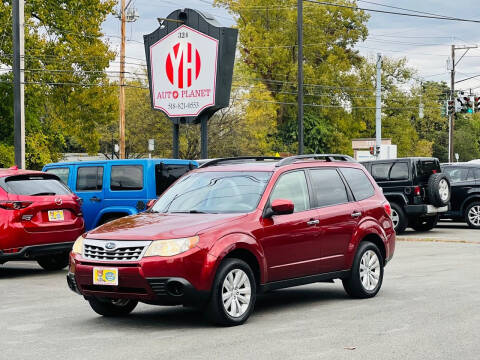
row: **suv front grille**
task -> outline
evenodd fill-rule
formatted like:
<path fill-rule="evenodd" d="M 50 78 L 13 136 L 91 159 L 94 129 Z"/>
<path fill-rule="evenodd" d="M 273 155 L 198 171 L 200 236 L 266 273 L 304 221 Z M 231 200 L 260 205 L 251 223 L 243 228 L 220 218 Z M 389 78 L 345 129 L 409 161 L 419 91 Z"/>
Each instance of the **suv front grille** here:
<path fill-rule="evenodd" d="M 122 261 L 136 261 L 140 260 L 148 247 L 151 241 L 124 241 L 102 240 L 85 239 L 84 244 L 83 257 L 87 259 L 102 261 L 113 261 L 117 262 Z"/>

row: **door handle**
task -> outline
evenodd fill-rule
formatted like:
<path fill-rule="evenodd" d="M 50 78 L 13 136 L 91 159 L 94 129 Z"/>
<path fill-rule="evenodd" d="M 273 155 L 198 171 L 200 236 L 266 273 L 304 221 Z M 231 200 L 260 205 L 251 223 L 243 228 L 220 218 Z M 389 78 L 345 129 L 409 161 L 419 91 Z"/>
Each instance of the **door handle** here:
<path fill-rule="evenodd" d="M 100 202 L 101 200 L 101 199 L 95 196 L 89 199 L 91 200 L 89 201 L 94 202 Z"/>
<path fill-rule="evenodd" d="M 355 211 L 350 215 L 354 218 L 357 218 L 361 216 L 362 214 L 363 213 L 359 211 Z"/>
<path fill-rule="evenodd" d="M 310 226 L 319 224 L 319 220 L 317 218 L 316 220 L 312 219 L 308 221 L 307 220 L 307 225 L 311 225 Z"/>

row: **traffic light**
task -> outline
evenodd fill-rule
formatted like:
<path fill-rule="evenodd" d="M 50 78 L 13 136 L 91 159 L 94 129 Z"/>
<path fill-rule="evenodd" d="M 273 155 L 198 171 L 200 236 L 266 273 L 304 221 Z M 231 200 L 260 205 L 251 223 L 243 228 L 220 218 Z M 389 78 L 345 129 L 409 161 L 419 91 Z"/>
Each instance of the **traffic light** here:
<path fill-rule="evenodd" d="M 375 147 L 374 146 L 370 146 L 370 153 L 371 155 L 375 155 Z"/>
<path fill-rule="evenodd" d="M 474 112 L 480 112 L 480 97 L 475 96 L 474 99 Z"/>
<path fill-rule="evenodd" d="M 466 112 L 469 113 L 473 113 L 473 104 L 472 97 L 470 96 L 464 96 L 463 98 L 466 104 Z"/>
<path fill-rule="evenodd" d="M 455 112 L 455 101 L 453 100 L 448 100 L 447 103 L 447 114 L 450 115 L 454 114 Z"/>

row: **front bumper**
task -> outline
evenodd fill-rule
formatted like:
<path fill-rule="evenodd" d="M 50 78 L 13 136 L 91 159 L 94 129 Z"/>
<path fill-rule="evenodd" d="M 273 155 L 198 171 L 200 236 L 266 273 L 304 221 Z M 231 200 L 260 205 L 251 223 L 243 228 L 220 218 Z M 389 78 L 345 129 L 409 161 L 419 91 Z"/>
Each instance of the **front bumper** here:
<path fill-rule="evenodd" d="M 85 297 L 98 297 L 134 299 L 142 302 L 161 305 L 195 305 L 204 303 L 208 298 L 210 292 L 211 280 L 208 262 L 204 260 L 209 258 L 204 251 L 199 249 L 193 249 L 183 254 L 167 258 L 157 257 L 144 258 L 139 261 L 110 262 L 85 259 L 75 253 L 71 255 L 69 272 L 67 276 L 67 283 L 71 290 Z M 104 285 L 93 285 L 93 267 L 108 267 L 118 269 L 118 286 Z"/>
<path fill-rule="evenodd" d="M 44 244 L 42 245 L 26 246 L 22 248 L 17 252 L 13 253 L 5 253 L 0 250 L 0 264 L 8 261 L 15 260 L 33 260 L 37 258 L 42 256 L 58 254 L 70 252 L 74 242 L 64 242 L 62 243 Z"/>
<path fill-rule="evenodd" d="M 422 215 L 431 216 L 435 215 L 439 213 L 443 213 L 448 211 L 448 205 L 446 206 L 440 207 L 436 207 L 432 205 L 423 204 L 421 205 L 406 205 L 405 208 L 407 215 Z"/>

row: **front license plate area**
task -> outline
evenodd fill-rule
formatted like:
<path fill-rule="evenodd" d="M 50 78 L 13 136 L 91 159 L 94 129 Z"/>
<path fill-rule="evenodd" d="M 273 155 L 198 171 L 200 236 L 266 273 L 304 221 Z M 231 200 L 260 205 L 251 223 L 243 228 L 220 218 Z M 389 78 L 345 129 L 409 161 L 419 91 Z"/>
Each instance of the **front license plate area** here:
<path fill-rule="evenodd" d="M 118 286 L 118 270 L 117 268 L 113 268 L 95 267 L 93 270 L 93 284 L 96 285 L 105 285 Z"/>
<path fill-rule="evenodd" d="M 64 221 L 64 214 L 63 210 L 49 210 L 48 213 L 48 217 L 49 221 Z"/>

